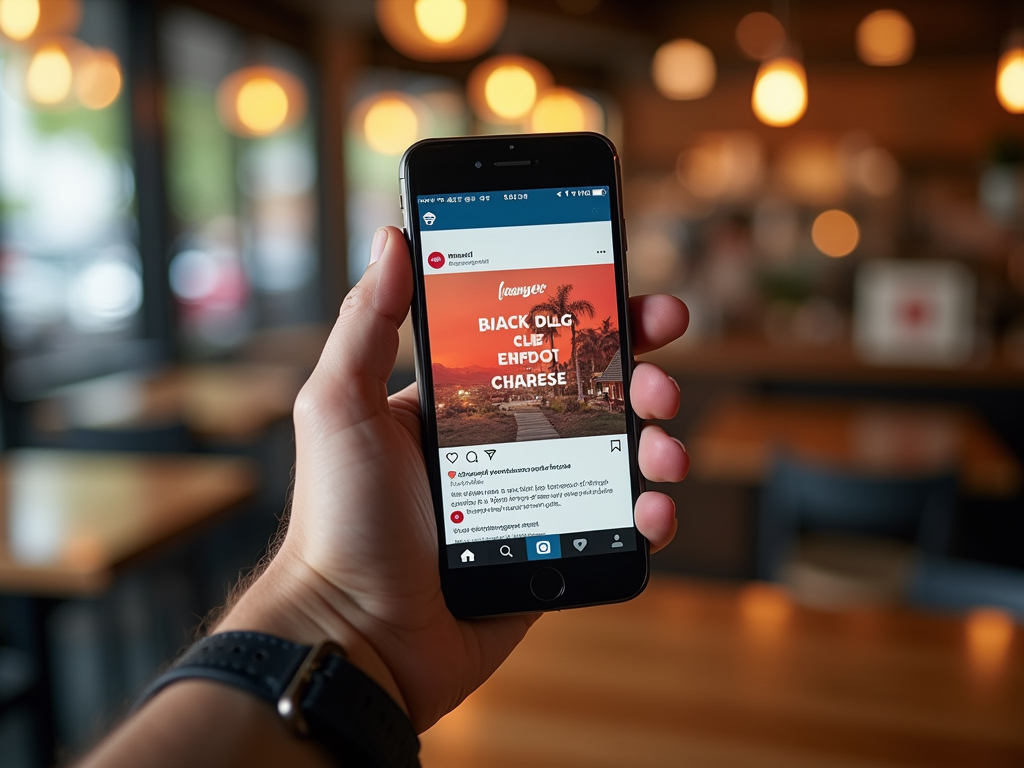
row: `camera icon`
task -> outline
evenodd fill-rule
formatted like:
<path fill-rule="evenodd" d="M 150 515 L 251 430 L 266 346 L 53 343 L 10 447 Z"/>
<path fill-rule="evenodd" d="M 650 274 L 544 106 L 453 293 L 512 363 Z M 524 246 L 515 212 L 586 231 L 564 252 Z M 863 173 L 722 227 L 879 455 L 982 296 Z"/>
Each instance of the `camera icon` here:
<path fill-rule="evenodd" d="M 551 545 L 549 541 L 537 541 L 535 546 L 537 555 L 545 555 L 551 553 Z"/>

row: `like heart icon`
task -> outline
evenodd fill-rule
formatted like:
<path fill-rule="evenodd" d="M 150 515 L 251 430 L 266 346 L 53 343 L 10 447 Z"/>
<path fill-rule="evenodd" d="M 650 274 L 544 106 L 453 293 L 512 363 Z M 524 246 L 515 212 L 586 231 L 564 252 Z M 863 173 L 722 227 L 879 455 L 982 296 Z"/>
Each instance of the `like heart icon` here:
<path fill-rule="evenodd" d="M 449 471 L 448 474 L 449 478 L 454 479 L 456 476 L 456 471 Z"/>

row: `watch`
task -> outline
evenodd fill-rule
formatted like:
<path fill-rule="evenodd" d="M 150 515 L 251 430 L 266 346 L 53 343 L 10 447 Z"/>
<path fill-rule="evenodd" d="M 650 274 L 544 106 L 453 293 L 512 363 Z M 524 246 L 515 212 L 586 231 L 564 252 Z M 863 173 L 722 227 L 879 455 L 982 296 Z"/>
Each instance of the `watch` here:
<path fill-rule="evenodd" d="M 133 712 L 164 688 L 177 681 L 200 678 L 233 686 L 271 703 L 295 735 L 314 739 L 323 745 L 337 762 L 347 768 L 415 768 L 419 766 L 419 740 L 410 720 L 390 696 L 373 680 L 349 662 L 343 647 L 331 641 L 323 641 L 314 646 L 299 645 L 270 635 L 254 632 L 235 631 L 212 635 L 194 644 L 169 668 L 147 686 L 133 708 Z"/>

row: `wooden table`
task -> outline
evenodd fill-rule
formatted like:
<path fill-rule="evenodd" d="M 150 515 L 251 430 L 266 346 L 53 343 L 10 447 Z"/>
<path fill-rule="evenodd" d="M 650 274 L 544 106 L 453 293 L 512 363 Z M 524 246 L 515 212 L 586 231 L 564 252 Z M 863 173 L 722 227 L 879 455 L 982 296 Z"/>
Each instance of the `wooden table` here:
<path fill-rule="evenodd" d="M 254 467 L 244 459 L 206 456 L 156 456 L 39 450 L 8 451 L 0 461 L 0 591 L 24 595 L 92 595 L 108 587 L 118 567 L 177 536 L 185 534 L 252 495 L 257 488 Z"/>
<path fill-rule="evenodd" d="M 58 432 L 67 428 L 122 429 L 181 422 L 193 433 L 212 440 L 246 442 L 255 438 L 272 423 L 290 417 L 295 398 L 306 378 L 307 370 L 296 366 L 259 363 L 220 363 L 174 367 L 161 371 L 121 373 L 63 388 L 38 405 L 34 421 L 43 432 Z"/>
<path fill-rule="evenodd" d="M 713 405 L 686 441 L 693 460 L 691 476 L 706 480 L 741 483 L 759 483 L 766 477 L 773 454 L 781 450 L 823 464 L 871 472 L 929 473 L 952 469 L 958 470 L 965 491 L 982 496 L 1011 496 L 1019 490 L 1022 474 L 1020 463 L 985 423 L 968 410 L 951 407 L 918 407 L 908 404 L 890 405 L 862 402 L 822 402 L 802 400 L 730 398 Z"/>
<path fill-rule="evenodd" d="M 701 768 L 878 768 L 1024 766 L 1024 636 L 996 613 L 965 620 L 889 610 L 830 613 L 794 607 L 776 588 L 755 584 L 740 589 L 655 577 L 644 596 L 625 604 L 544 616 L 505 665 L 458 709 L 422 736 L 424 768 L 523 768 L 695 766 Z"/>
<path fill-rule="evenodd" d="M 203 525 L 242 502 L 257 490 L 256 473 L 249 460 L 225 457 L 111 454 L 41 450 L 20 450 L 4 453 L 0 459 L 0 592 L 22 599 L 26 606 L 22 618 L 28 626 L 19 628 L 28 638 L 35 657 L 35 682 L 32 694 L 37 755 L 43 765 L 51 764 L 56 744 L 48 627 L 48 617 L 60 598 L 96 596 L 111 584 L 119 569 L 159 547 L 200 529 Z"/>

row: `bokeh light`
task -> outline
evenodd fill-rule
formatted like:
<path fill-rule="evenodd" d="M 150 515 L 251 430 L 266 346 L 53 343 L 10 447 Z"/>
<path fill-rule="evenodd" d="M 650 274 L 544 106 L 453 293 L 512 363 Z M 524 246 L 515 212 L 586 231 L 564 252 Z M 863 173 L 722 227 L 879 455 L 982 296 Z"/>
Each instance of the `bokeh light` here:
<path fill-rule="evenodd" d="M 833 209 L 821 213 L 815 220 L 812 227 L 812 240 L 815 246 L 825 255 L 835 258 L 843 257 L 849 254 L 857 247 L 860 237 L 859 228 L 856 221 L 850 214 L 838 209 Z"/>
<path fill-rule="evenodd" d="M 713 54 L 709 48 L 693 40 L 685 39 L 677 39 L 663 44 L 657 51 L 652 62 L 652 77 L 659 92 L 667 98 L 675 100 L 689 100 L 701 98 L 709 94 L 714 87 L 716 78 L 716 66 Z"/>
<path fill-rule="evenodd" d="M 846 193 L 847 181 L 847 171 L 843 156 L 833 139 L 823 136 L 805 135 L 782 146 L 778 152 L 775 167 L 775 179 L 779 189 L 790 200 L 818 207 L 830 207 L 839 203 Z"/>
<path fill-rule="evenodd" d="M 677 162 L 677 176 L 682 185 L 695 197 L 711 200 L 738 200 L 749 196 L 757 190 L 763 180 L 765 168 L 765 153 L 761 143 L 754 133 L 734 131 L 708 133 L 700 136 L 692 148 L 681 153 Z"/>
<path fill-rule="evenodd" d="M 238 70 L 225 78 L 218 91 L 218 112 L 222 123 L 231 131 L 244 137 L 260 137 L 269 136 L 291 128 L 301 121 L 305 114 L 306 96 L 305 88 L 297 78 L 285 71 L 274 67 L 255 66 Z"/>
<path fill-rule="evenodd" d="M 422 61 L 454 61 L 470 59 L 483 53 L 493 45 L 504 28 L 507 12 L 507 0 L 391 0 L 376 0 L 376 18 L 381 31 L 385 38 L 397 51 L 410 58 Z"/>
<path fill-rule="evenodd" d="M 397 93 L 386 93 L 374 97 L 366 107 L 362 123 L 362 132 L 367 143 L 374 151 L 384 155 L 399 155 L 418 139 L 420 127 L 417 112 L 405 96 Z"/>
<path fill-rule="evenodd" d="M 1004 610 L 988 607 L 976 608 L 968 614 L 965 627 L 969 658 L 974 669 L 981 674 L 990 674 L 998 670 L 1004 663 L 1013 640 L 1015 629 L 1012 617 Z"/>
<path fill-rule="evenodd" d="M 28 97 L 39 105 L 50 106 L 61 104 L 70 95 L 73 79 L 73 72 L 71 62 L 62 44 L 52 43 L 41 47 L 34 53 L 27 68 L 25 84 Z"/>
<path fill-rule="evenodd" d="M 245 127 L 255 134 L 263 135 L 274 132 L 283 125 L 288 113 L 289 105 L 287 95 L 281 85 L 271 78 L 260 76 L 248 80 L 241 88 L 236 97 L 236 108 L 239 119 Z"/>
<path fill-rule="evenodd" d="M 910 60 L 914 52 L 915 36 L 913 27 L 905 15 L 895 10 L 879 10 L 870 14 L 859 23 L 856 32 L 856 44 L 859 57 L 864 63 L 874 66 L 896 66 L 904 64 Z"/>
<path fill-rule="evenodd" d="M 737 44 L 742 52 L 751 59 L 759 61 L 780 54 L 786 44 L 786 33 L 780 21 L 768 12 L 751 12 L 743 17 L 737 26 L 735 35 Z"/>
<path fill-rule="evenodd" d="M 9 39 L 16 41 L 21 41 L 30 37 L 37 28 L 39 23 L 41 10 L 39 0 L 0 0 L 0 29 Z"/>
<path fill-rule="evenodd" d="M 527 118 L 539 98 L 552 84 L 551 74 L 542 64 L 530 58 L 519 56 L 499 56 L 484 61 L 474 69 L 469 78 L 467 89 L 469 100 L 476 114 L 482 119 L 492 123 L 503 124 L 518 124 Z"/>
<path fill-rule="evenodd" d="M 850 170 L 851 180 L 862 190 L 875 197 L 888 197 L 896 191 L 900 180 L 900 171 L 898 163 L 893 155 L 886 149 L 879 147 L 867 147 L 853 156 Z"/>
<path fill-rule="evenodd" d="M 417 27 L 430 41 L 441 44 L 448 43 L 456 39 L 465 29 L 467 13 L 466 0 L 415 0 L 414 11 Z"/>
<path fill-rule="evenodd" d="M 1015 114 L 1024 113 L 1024 33 L 1018 32 L 1015 41 L 1001 57 L 998 61 L 996 91 L 999 102 L 1006 111 Z"/>
<path fill-rule="evenodd" d="M 759 69 L 754 85 L 752 97 L 752 108 L 757 118 L 767 125 L 778 127 L 790 126 L 800 120 L 806 110 L 808 101 L 806 75 L 803 66 L 793 58 L 781 57 L 766 61 Z"/>
<path fill-rule="evenodd" d="M 118 96 L 122 87 L 122 76 L 120 64 L 115 54 L 109 50 L 101 49 L 87 53 L 77 65 L 74 78 L 75 94 L 82 105 L 89 109 L 98 110 L 109 106 Z"/>
<path fill-rule="evenodd" d="M 530 117 L 530 131 L 537 133 L 572 132 L 579 131 L 602 131 L 604 118 L 602 109 L 595 101 L 573 90 L 566 88 L 553 88 L 538 101 Z"/>
<path fill-rule="evenodd" d="M 739 609 L 745 634 L 753 640 L 760 643 L 774 641 L 784 633 L 793 612 L 792 600 L 783 589 L 775 585 L 761 582 L 753 582 L 743 588 L 739 596 Z"/>

